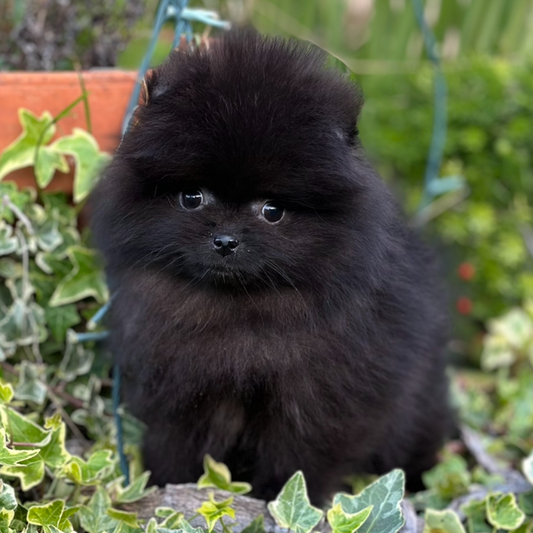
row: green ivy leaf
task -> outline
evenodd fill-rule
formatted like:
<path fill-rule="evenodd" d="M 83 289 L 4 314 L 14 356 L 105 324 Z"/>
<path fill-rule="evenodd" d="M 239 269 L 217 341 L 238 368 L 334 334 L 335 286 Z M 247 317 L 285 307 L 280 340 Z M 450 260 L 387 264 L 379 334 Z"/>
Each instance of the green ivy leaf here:
<path fill-rule="evenodd" d="M 156 519 L 153 517 L 151 518 L 150 518 L 146 525 L 145 529 L 146 533 L 157 533 L 158 528 L 158 524 Z"/>
<path fill-rule="evenodd" d="M 9 428 L 11 440 L 17 442 L 30 443 L 38 447 L 42 447 L 49 443 L 51 439 L 51 434 L 30 420 L 25 416 L 10 408 L 4 408 L 0 411 L 3 426 Z"/>
<path fill-rule="evenodd" d="M 112 518 L 120 522 L 123 522 L 129 526 L 135 528 L 141 528 L 138 522 L 137 513 L 133 512 L 128 512 L 111 508 L 107 510 L 107 515 Z"/>
<path fill-rule="evenodd" d="M 52 138 L 55 133 L 55 127 L 52 123 L 52 117 L 50 113 L 44 112 L 40 118 L 27 109 L 19 109 L 19 120 L 22 126 L 22 134 L 0 154 L 0 180 L 13 171 L 22 168 L 34 165 L 35 150 L 40 141 L 41 145 L 41 151 Z"/>
<path fill-rule="evenodd" d="M 58 307 L 45 307 L 45 315 L 47 324 L 55 339 L 59 342 L 65 342 L 66 333 L 68 329 L 73 327 L 81 322 L 81 318 L 78 313 L 75 303 Z"/>
<path fill-rule="evenodd" d="M 461 507 L 467 518 L 468 533 L 492 533 L 493 529 L 486 521 L 486 505 L 485 500 L 472 500 Z"/>
<path fill-rule="evenodd" d="M 175 529 L 182 529 L 182 522 L 184 518 L 183 512 L 172 511 L 172 513 L 168 514 L 158 527 L 172 530 Z"/>
<path fill-rule="evenodd" d="M 43 460 L 38 456 L 35 457 L 21 463 L 20 465 L 12 466 L 5 465 L 0 470 L 0 474 L 5 476 L 19 478 L 21 485 L 23 491 L 27 491 L 41 483 L 44 478 L 45 469 Z"/>
<path fill-rule="evenodd" d="M 74 506 L 76 507 L 65 508 L 63 511 L 60 522 L 58 526 L 60 530 L 69 532 L 73 531 L 73 528 L 69 518 L 74 515 L 78 512 L 80 508 L 79 506 Z"/>
<path fill-rule="evenodd" d="M 533 489 L 529 491 L 519 494 L 518 499 L 519 497 L 519 508 L 528 516 L 533 517 Z M 532 523 L 533 526 L 533 520 Z"/>
<path fill-rule="evenodd" d="M 488 496 L 486 501 L 487 517 L 488 522 L 496 528 L 508 531 L 518 528 L 523 522 L 526 516 L 518 507 L 514 494 L 493 493 Z"/>
<path fill-rule="evenodd" d="M 4 221 L 2 220 L 0 223 L 0 256 L 8 255 L 13 253 L 17 251 L 19 244 L 18 238 L 13 235 L 13 228 Z"/>
<path fill-rule="evenodd" d="M 76 456 L 72 456 L 70 462 L 64 466 L 63 473 L 76 483 L 80 485 L 93 485 L 99 480 L 106 476 L 113 467 L 115 462 L 111 450 L 100 450 L 93 453 L 89 458 L 87 462 Z"/>
<path fill-rule="evenodd" d="M 181 529 L 184 533 L 205 533 L 203 529 L 201 528 L 195 528 L 186 520 L 182 517 L 180 521 L 180 525 Z"/>
<path fill-rule="evenodd" d="M 88 297 L 93 297 L 100 303 L 104 303 L 109 297 L 108 289 L 105 283 L 98 255 L 95 251 L 84 248 L 80 246 L 71 246 L 68 251 L 68 255 L 73 265 L 72 271 L 60 281 L 50 300 L 49 305 L 55 307 L 76 302 Z"/>
<path fill-rule="evenodd" d="M 10 528 L 12 522 L 14 517 L 14 512 L 6 509 L 0 509 L 0 533 L 13 533 L 14 530 Z"/>
<path fill-rule="evenodd" d="M 35 456 L 39 453 L 39 450 L 15 450 L 7 447 L 8 442 L 6 432 L 4 428 L 0 428 L 0 464 L 13 466 L 18 465 L 27 460 Z"/>
<path fill-rule="evenodd" d="M 91 370 L 94 357 L 94 352 L 87 350 L 81 343 L 75 343 L 69 338 L 70 330 L 66 334 L 67 340 L 67 346 L 66 346 L 63 358 L 57 371 L 57 375 L 66 381 L 72 381 L 78 376 L 86 374 Z"/>
<path fill-rule="evenodd" d="M 253 490 L 250 484 L 243 482 L 231 482 L 231 473 L 225 464 L 217 462 L 207 453 L 204 458 L 204 473 L 198 481 L 197 485 L 199 489 L 204 488 L 217 488 L 237 494 L 245 494 Z"/>
<path fill-rule="evenodd" d="M 131 503 L 138 501 L 157 490 L 157 487 L 151 487 L 146 490 L 146 486 L 149 480 L 150 472 L 144 472 L 126 487 L 122 488 L 120 485 L 117 489 L 117 495 L 114 501 L 118 504 Z"/>
<path fill-rule="evenodd" d="M 7 404 L 10 403 L 13 397 L 14 393 L 13 389 L 11 385 L 0 380 L 0 401 Z"/>
<path fill-rule="evenodd" d="M 15 391 L 15 399 L 22 400 L 31 401 L 41 405 L 45 400 L 47 392 L 47 388 L 41 379 L 44 369 L 44 368 L 28 362 L 27 361 L 23 361 L 20 366 L 20 378 Z"/>
<path fill-rule="evenodd" d="M 110 159 L 109 155 L 101 152 L 97 143 L 93 136 L 85 131 L 75 127 L 72 135 L 60 138 L 49 147 L 55 151 L 71 155 L 76 160 L 76 166 L 74 182 L 74 202 L 78 203 L 87 197 L 95 185 L 104 166 Z"/>
<path fill-rule="evenodd" d="M 40 146 L 38 151 L 34 152 L 34 160 L 33 162 L 35 175 L 38 186 L 42 189 L 48 186 L 54 177 L 56 170 L 65 173 L 69 172 L 69 165 L 65 157 L 52 146 Z"/>
<path fill-rule="evenodd" d="M 360 529 L 360 528 L 369 516 L 372 510 L 373 506 L 370 506 L 354 514 L 349 514 L 344 512 L 340 503 L 338 503 L 327 512 L 327 518 L 332 530 L 332 533 L 352 533 Z"/>
<path fill-rule="evenodd" d="M 79 511 L 80 521 L 82 528 L 89 533 L 101 533 L 114 531 L 118 523 L 118 521 L 107 515 L 107 511 L 111 506 L 111 500 L 105 490 L 102 486 L 98 486 L 90 500 L 88 505 L 81 507 Z"/>
<path fill-rule="evenodd" d="M 454 498 L 462 495 L 466 493 L 471 482 L 471 476 L 466 461 L 460 455 L 451 455 L 442 462 L 423 474 L 423 480 L 426 487 L 434 490 L 443 498 L 451 501 Z"/>
<path fill-rule="evenodd" d="M 251 523 L 241 530 L 241 533 L 266 533 L 265 531 L 264 520 L 264 515 L 260 515 L 254 519 Z"/>
<path fill-rule="evenodd" d="M 16 509 L 18 505 L 16 498 L 14 489 L 9 485 L 0 480 L 0 508 L 5 510 L 12 511 Z"/>
<path fill-rule="evenodd" d="M 59 224 L 57 220 L 47 218 L 42 225 L 37 228 L 35 232 L 35 236 L 39 248 L 45 252 L 51 252 L 63 243 L 63 237 L 58 228 Z"/>
<path fill-rule="evenodd" d="M 345 513 L 354 514 L 372 506 L 370 516 L 361 526 L 360 531 L 364 533 L 380 533 L 386 531 L 390 533 L 396 533 L 404 525 L 404 520 L 400 505 L 404 495 L 405 478 L 403 471 L 397 469 L 381 477 L 366 488 L 358 495 L 352 496 L 341 494 L 337 494 L 334 499 L 334 505 L 340 503 Z"/>
<path fill-rule="evenodd" d="M 38 505 L 31 507 L 28 511 L 28 515 L 27 517 L 28 523 L 43 526 L 52 526 L 59 527 L 63 513 L 65 504 L 63 500 L 56 500 L 43 505 Z"/>
<path fill-rule="evenodd" d="M 53 419 L 47 419 L 47 426 L 51 423 L 51 437 L 50 442 L 41 449 L 41 457 L 47 466 L 54 469 L 59 468 L 64 466 L 71 456 L 67 451 L 65 446 L 66 430 L 65 424 L 61 423 L 58 425 L 53 422 Z"/>
<path fill-rule="evenodd" d="M 529 483 L 533 485 L 533 450 L 526 459 L 523 460 L 522 464 L 522 468 L 525 476 Z"/>
<path fill-rule="evenodd" d="M 296 533 L 309 533 L 318 523 L 323 515 L 322 511 L 310 505 L 305 482 L 302 472 L 298 471 L 289 479 L 278 496 L 275 501 L 269 503 L 268 508 L 278 525 L 283 528 L 287 528 L 292 530 Z"/>
<path fill-rule="evenodd" d="M 14 260 L 10 258 L 5 257 L 0 260 L 0 277 L 5 278 L 16 278 L 22 276 L 22 265 Z"/>
<path fill-rule="evenodd" d="M 213 529 L 218 520 L 219 520 L 225 516 L 229 516 L 234 519 L 235 517 L 235 513 L 234 509 L 230 507 L 233 502 L 233 496 L 223 501 L 217 502 L 214 498 L 214 494 L 209 494 L 209 501 L 203 503 L 201 507 L 196 511 L 205 519 L 209 532 L 213 531 Z"/>
<path fill-rule="evenodd" d="M 457 514 L 450 510 L 438 511 L 427 509 L 425 515 L 425 525 L 423 533 L 466 533 Z"/>

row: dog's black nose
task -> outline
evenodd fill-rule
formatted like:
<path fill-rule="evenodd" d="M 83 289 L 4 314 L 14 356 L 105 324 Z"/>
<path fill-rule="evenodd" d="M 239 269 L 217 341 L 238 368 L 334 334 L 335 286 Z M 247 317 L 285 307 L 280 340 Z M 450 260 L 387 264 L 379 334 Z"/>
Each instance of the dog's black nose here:
<path fill-rule="evenodd" d="M 234 252 L 234 250 L 239 246 L 239 241 L 235 238 L 231 236 L 225 235 L 221 235 L 219 236 L 215 236 L 213 242 L 215 250 L 224 257 Z"/>

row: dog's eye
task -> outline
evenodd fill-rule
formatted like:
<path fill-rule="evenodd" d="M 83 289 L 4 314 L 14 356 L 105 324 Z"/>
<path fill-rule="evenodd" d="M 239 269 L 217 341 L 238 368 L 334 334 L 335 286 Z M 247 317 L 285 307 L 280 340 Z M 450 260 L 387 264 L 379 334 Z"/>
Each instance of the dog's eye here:
<path fill-rule="evenodd" d="M 204 198 L 202 192 L 199 190 L 191 190 L 189 191 L 184 191 L 180 193 L 180 202 L 183 208 L 188 209 L 196 209 L 202 205 Z"/>
<path fill-rule="evenodd" d="M 262 208 L 261 212 L 266 221 L 273 224 L 279 222 L 283 218 L 284 214 L 284 208 L 278 205 L 273 202 L 266 202 Z"/>

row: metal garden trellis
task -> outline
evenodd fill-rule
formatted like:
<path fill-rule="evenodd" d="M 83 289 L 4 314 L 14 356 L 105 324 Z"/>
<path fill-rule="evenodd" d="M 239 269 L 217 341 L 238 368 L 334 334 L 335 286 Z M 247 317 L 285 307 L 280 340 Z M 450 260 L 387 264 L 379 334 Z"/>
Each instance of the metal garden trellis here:
<path fill-rule="evenodd" d="M 443 156 L 447 125 L 447 88 L 438 53 L 436 40 L 424 17 L 424 8 L 422 0 L 412 0 L 414 12 L 422 33 L 427 54 L 434 66 L 435 74 L 434 121 L 432 139 L 426 169 L 420 210 L 424 208 L 438 195 L 463 187 L 462 177 L 451 177 L 439 178 L 438 174 Z M 148 70 L 158 37 L 163 26 L 169 20 L 174 21 L 174 33 L 173 48 L 178 46 L 184 34 L 189 43 L 193 36 L 192 23 L 199 22 L 209 26 L 225 29 L 230 29 L 230 23 L 219 19 L 216 12 L 199 8 L 193 9 L 188 7 L 189 0 L 161 0 L 158 8 L 150 42 L 138 73 L 138 77 L 125 114 L 122 127 L 122 135 L 126 133 L 139 99 L 141 83 Z M 125 479 L 125 484 L 129 484 L 129 467 L 124 451 L 123 433 L 121 416 L 119 411 L 121 379 L 119 367 L 115 365 L 113 372 L 113 384 L 112 395 L 113 411 L 117 432 L 117 448 L 120 460 L 120 466 Z M 109 333 L 105 331 L 99 332 L 92 331 L 102 319 L 110 307 L 113 297 L 94 315 L 87 325 L 88 332 L 76 334 L 76 342 L 104 340 Z"/>

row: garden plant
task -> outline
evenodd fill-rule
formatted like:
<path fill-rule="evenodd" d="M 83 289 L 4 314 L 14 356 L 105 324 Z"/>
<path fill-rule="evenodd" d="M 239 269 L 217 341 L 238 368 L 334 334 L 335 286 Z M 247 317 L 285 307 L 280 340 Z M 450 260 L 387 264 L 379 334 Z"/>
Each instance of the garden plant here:
<path fill-rule="evenodd" d="M 345 493 L 336 494 L 326 509 L 313 508 L 307 496 L 303 475 L 297 471 L 265 513 L 246 523 L 235 523 L 235 503 L 252 488 L 233 479 L 227 468 L 206 455 L 203 475 L 197 482 L 205 497 L 193 514 L 184 514 L 180 508 L 158 507 L 142 519 L 136 508 L 160 490 L 149 486 L 149 472 L 144 472 L 138 447 L 143 429 L 122 407 L 113 407 L 111 359 L 104 346 L 105 329 L 94 317 L 110 299 L 100 259 L 91 242 L 90 230 L 79 222 L 85 202 L 109 156 L 101 152 L 94 137 L 80 128 L 57 137 L 57 125 L 72 108 L 57 116 L 20 109 L 21 134 L 0 156 L 0 532 L 93 533 L 201 533 L 208 531 L 270 533 L 267 518 L 284 531 L 303 533 L 314 531 L 386 533 L 422 531 L 426 533 L 533 533 L 533 182 L 530 144 L 533 133 L 533 77 L 530 63 L 474 57 L 444 65 L 449 94 L 447 137 L 440 176 L 460 177 L 461 188 L 441 197 L 425 211 L 418 210 L 430 138 L 419 133 L 431 131 L 433 78 L 429 67 L 394 76 L 394 84 L 380 76 L 364 75 L 357 78 L 368 98 L 361 120 L 362 142 L 384 177 L 396 191 L 413 222 L 439 250 L 451 291 L 450 306 L 455 314 L 454 365 L 450 368 L 451 396 L 457 414 L 458 432 L 442 451 L 439 464 L 423 476 L 426 490 L 412 495 L 405 491 L 403 471 L 395 470 L 379 478 L 347 478 Z M 56 173 L 74 168 L 74 197 L 45 191 Z M 36 187 L 20 189 L 9 177 L 14 170 L 33 167 Z M 120 463 L 121 451 L 129 458 L 128 484 Z M 122 420 L 123 446 L 117 446 L 117 414 Z M 506 35 L 514 35 L 512 19 L 506 17 Z M 118 29 L 129 32 L 129 21 Z M 92 47 L 95 36 L 87 34 Z"/>

